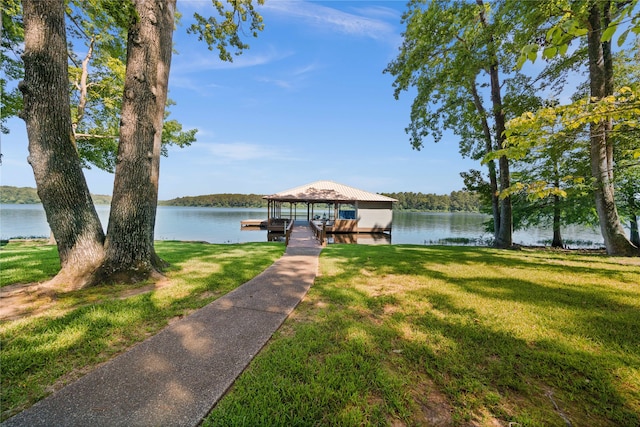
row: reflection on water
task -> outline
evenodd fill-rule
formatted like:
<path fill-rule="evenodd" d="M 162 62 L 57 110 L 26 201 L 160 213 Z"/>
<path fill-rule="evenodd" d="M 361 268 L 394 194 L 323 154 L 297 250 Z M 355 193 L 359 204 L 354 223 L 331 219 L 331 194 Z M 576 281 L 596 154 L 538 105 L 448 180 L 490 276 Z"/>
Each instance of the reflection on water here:
<path fill-rule="evenodd" d="M 266 219 L 266 209 L 254 208 L 222 208 L 178 207 L 158 206 L 155 235 L 158 240 L 206 241 L 212 243 L 228 243 L 261 242 L 273 239 L 283 240 L 281 236 L 268 236 L 267 230 L 242 230 L 239 221 L 249 219 Z M 492 238 L 492 234 L 484 231 L 484 223 L 489 217 L 483 214 L 461 213 L 393 212 L 393 229 L 391 235 L 353 234 L 346 234 L 330 236 L 330 243 L 387 244 L 430 244 L 437 243 L 442 239 L 470 238 L 486 241 Z M 2 239 L 16 237 L 49 236 L 49 230 L 42 205 L 0 205 L 0 234 Z M 514 242 L 526 245 L 534 245 L 552 237 L 551 228 L 536 228 L 514 232 Z M 563 238 L 593 242 L 594 246 L 603 246 L 602 238 L 597 230 L 575 226 L 562 229 Z M 96 209 L 103 225 L 106 229 L 110 206 L 98 205 Z"/>
<path fill-rule="evenodd" d="M 485 223 L 492 218 L 488 215 L 476 213 L 448 213 L 426 212 L 394 212 L 393 221 L 392 243 L 433 244 L 439 243 L 443 240 L 469 239 L 473 241 L 486 243 L 493 241 L 493 233 L 485 231 Z M 562 229 L 562 237 L 568 242 L 573 241 L 567 246 L 574 247 L 604 247 L 603 238 L 598 230 L 582 226 L 567 226 Z M 552 227 L 538 227 L 515 231 L 513 235 L 513 243 L 525 245 L 549 245 L 553 234 Z"/>
<path fill-rule="evenodd" d="M 42 237 L 49 236 L 49 228 L 45 217 L 45 213 L 41 205 L 0 205 L 0 239 L 7 239 L 13 237 Z"/>
<path fill-rule="evenodd" d="M 484 231 L 484 222 L 488 217 L 482 214 L 470 213 L 442 213 L 420 212 L 394 212 L 393 220 L 392 243 L 399 243 L 428 244 L 436 243 L 442 239 L 463 237 L 475 239 L 485 239 L 491 236 Z"/>
<path fill-rule="evenodd" d="M 156 238 L 160 240 L 187 240 L 206 241 L 212 243 L 229 243 L 260 242 L 267 241 L 267 230 L 241 230 L 240 221 L 248 219 L 266 219 L 267 214 L 266 209 L 228 208 L 175 207 L 162 206 L 158 208 L 156 231 Z"/>
<path fill-rule="evenodd" d="M 284 233 L 281 232 L 269 231 L 267 233 L 267 241 L 274 242 L 284 242 L 286 237 Z M 257 231 L 255 230 L 247 230 L 250 231 Z"/>
<path fill-rule="evenodd" d="M 391 244 L 391 235 L 387 234 L 379 233 L 345 233 L 343 234 L 339 234 L 327 235 L 327 242 L 330 244 L 338 244 L 342 243 L 349 244 L 366 244 L 370 245 L 381 244 Z"/>

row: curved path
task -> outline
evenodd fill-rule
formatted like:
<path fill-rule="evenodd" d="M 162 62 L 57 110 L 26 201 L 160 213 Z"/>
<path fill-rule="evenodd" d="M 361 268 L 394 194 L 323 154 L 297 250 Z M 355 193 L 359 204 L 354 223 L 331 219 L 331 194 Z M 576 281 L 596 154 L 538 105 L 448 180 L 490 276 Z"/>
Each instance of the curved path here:
<path fill-rule="evenodd" d="M 321 249 L 308 227 L 295 225 L 285 255 L 258 276 L 210 304 L 162 330 L 156 335 L 140 343 L 81 378 L 6 421 L 2 426 L 195 426 L 199 424 L 302 299 L 315 279 L 318 268 L 318 259 Z"/>

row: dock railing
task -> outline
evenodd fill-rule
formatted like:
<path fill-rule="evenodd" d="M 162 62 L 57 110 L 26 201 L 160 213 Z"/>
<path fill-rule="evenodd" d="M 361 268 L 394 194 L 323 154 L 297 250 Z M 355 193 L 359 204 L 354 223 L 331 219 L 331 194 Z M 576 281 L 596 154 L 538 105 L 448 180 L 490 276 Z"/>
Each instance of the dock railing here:
<path fill-rule="evenodd" d="M 295 223 L 295 220 L 290 220 L 290 221 L 287 225 L 285 219 L 285 230 L 284 228 L 285 236 L 285 246 L 288 246 L 291 234 L 292 229 Z"/>
<path fill-rule="evenodd" d="M 310 225 L 312 230 L 313 230 L 314 235 L 319 242 L 321 246 L 325 246 L 326 242 L 326 221 L 322 221 L 322 223 L 321 224 L 317 223 L 314 221 L 310 221 Z"/>

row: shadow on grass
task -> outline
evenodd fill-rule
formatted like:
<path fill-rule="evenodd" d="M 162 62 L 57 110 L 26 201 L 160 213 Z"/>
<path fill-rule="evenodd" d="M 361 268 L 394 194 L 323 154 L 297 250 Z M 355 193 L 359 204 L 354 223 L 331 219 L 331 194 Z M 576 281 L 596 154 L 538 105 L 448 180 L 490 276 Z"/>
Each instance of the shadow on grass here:
<path fill-rule="evenodd" d="M 447 295 L 433 294 L 428 298 L 437 314 L 428 312 L 408 319 L 412 326 L 430 335 L 446 338 L 446 344 L 441 344 L 436 338 L 435 343 L 402 340 L 405 357 L 436 381 L 458 408 L 471 407 L 471 412 L 459 414 L 466 421 L 472 419 L 478 403 L 499 418 L 506 417 L 505 421 L 524 422 L 531 416 L 543 425 L 561 425 L 562 421 L 554 411 L 553 402 L 544 398 L 549 393 L 555 394 L 560 405 L 576 425 L 636 425 L 640 421 L 630 394 L 623 396 L 620 392 L 620 379 L 616 374 L 618 369 L 637 365 L 640 361 L 639 355 L 614 352 L 601 355 L 599 351 L 586 351 L 573 347 L 561 339 L 539 337 L 533 340 L 520 339 L 516 334 L 496 329 L 495 325 L 486 325 L 482 313 L 461 307 Z M 511 402 L 503 406 L 498 401 L 494 406 L 488 397 L 496 396 Z M 513 412 L 509 408 L 521 399 L 527 402 Z"/>
<path fill-rule="evenodd" d="M 640 292 L 631 289 L 638 281 L 637 267 L 599 256 L 513 252 L 478 248 L 390 246 L 384 247 L 336 246 L 325 249 L 321 256 L 322 274 L 292 318 L 213 412 L 205 425 L 284 425 L 292 421 L 297 425 L 386 425 L 398 419 L 407 424 L 484 425 L 515 423 L 522 425 L 565 425 L 568 419 L 575 425 L 612 426 L 637 426 L 640 422 L 640 386 L 638 380 L 640 361 L 640 322 L 638 316 Z M 440 401 L 440 420 L 429 417 Z M 444 394 L 446 402 L 431 397 Z"/>
<path fill-rule="evenodd" d="M 385 273 L 399 274 L 406 273 L 420 273 L 428 264 L 451 265 L 471 265 L 484 264 L 521 269 L 542 268 L 552 273 L 583 275 L 587 277 L 613 279 L 637 285 L 638 273 L 640 258 L 623 258 L 629 260 L 628 269 L 621 269 L 620 258 L 613 258 L 603 255 L 591 255 L 532 250 L 514 251 L 475 247 L 453 246 L 417 246 L 411 245 L 365 246 L 336 245 L 328 248 L 331 252 L 331 256 L 349 263 L 355 261 L 350 271 L 357 276 L 358 270 L 354 266 L 372 266 L 383 269 Z"/>
<path fill-rule="evenodd" d="M 632 398 L 638 396 L 637 384 L 631 386 L 632 392 L 624 397 L 620 395 L 621 379 L 616 375 L 621 371 L 640 364 L 640 323 L 638 315 L 638 293 L 599 285 L 616 280 L 634 287 L 640 280 L 637 267 L 621 265 L 614 260 L 599 256 L 550 255 L 543 253 L 525 254 L 474 248 L 416 248 L 399 246 L 374 250 L 368 248 L 357 254 L 349 253 L 353 248 L 342 248 L 326 254 L 346 266 L 344 273 L 335 278 L 335 283 L 348 282 L 358 276 L 362 268 L 370 267 L 386 274 L 417 276 L 447 284 L 447 293 L 439 292 L 436 285 L 412 290 L 416 299 L 430 302 L 432 309 L 412 319 L 412 325 L 455 341 L 444 353 L 432 352 L 426 344 L 412 344 L 431 377 L 441 379 L 440 384 L 458 404 L 467 404 L 454 397 L 469 388 L 468 379 L 479 384 L 496 384 L 498 393 L 503 395 L 502 386 L 522 393 L 527 388 L 548 387 L 579 408 L 573 415 L 579 417 L 581 412 L 609 421 L 614 425 L 637 425 L 639 403 Z M 478 295 L 483 302 L 493 301 L 497 310 L 513 310 L 513 316 L 518 316 L 523 307 L 534 314 L 550 317 L 541 325 L 556 328 L 551 337 L 541 334 L 533 341 L 519 339 L 513 334 L 501 330 L 500 325 L 482 326 L 487 314 L 474 305 Z M 593 342 L 595 350 L 586 352 L 562 340 L 574 337 Z M 356 304 L 368 297 L 354 293 L 347 305 Z M 563 285 L 563 279 L 576 278 L 579 284 Z M 471 267 L 465 274 L 456 273 L 462 264 Z M 336 302 L 344 305 L 345 293 L 341 292 Z M 333 301 L 336 293 L 332 291 L 325 295 Z M 608 266 L 616 267 L 619 271 L 609 272 Z M 635 301 L 636 304 L 621 302 L 621 299 Z M 452 360 L 470 362 L 450 364 Z M 495 379 L 486 372 L 499 374 Z M 471 302 L 460 301 L 470 297 Z"/>
<path fill-rule="evenodd" d="M 27 317 L 19 320 L 0 322 L 0 337 L 3 343 L 1 354 L 2 372 L 2 420 L 14 414 L 78 377 L 96 364 L 108 359 L 163 328 L 171 319 L 184 316 L 232 290 L 260 273 L 282 255 L 284 248 L 276 244 L 211 245 L 173 242 L 160 242 L 156 246 L 159 255 L 171 263 L 168 273 L 171 284 L 164 288 L 119 300 L 118 294 L 129 287 L 122 285 L 104 285 L 58 295 L 58 308 L 38 317 Z"/>
<path fill-rule="evenodd" d="M 60 264 L 56 245 L 49 245 L 18 242 L 11 242 L 0 250 L 0 261 L 2 264 L 0 271 L 0 286 L 5 286 L 18 283 L 28 283 L 44 281 L 54 276 L 60 270 Z"/>

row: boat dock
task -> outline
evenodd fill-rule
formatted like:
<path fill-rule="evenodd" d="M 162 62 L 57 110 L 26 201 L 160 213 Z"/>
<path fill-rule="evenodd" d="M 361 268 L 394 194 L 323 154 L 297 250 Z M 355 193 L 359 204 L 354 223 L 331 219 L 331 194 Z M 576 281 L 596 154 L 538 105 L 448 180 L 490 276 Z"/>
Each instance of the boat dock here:
<path fill-rule="evenodd" d="M 241 224 L 241 229 L 250 228 L 258 228 L 263 229 L 267 228 L 268 221 L 267 220 L 257 219 L 249 219 L 245 220 L 242 220 L 240 226 Z"/>

